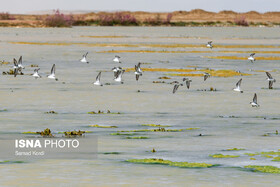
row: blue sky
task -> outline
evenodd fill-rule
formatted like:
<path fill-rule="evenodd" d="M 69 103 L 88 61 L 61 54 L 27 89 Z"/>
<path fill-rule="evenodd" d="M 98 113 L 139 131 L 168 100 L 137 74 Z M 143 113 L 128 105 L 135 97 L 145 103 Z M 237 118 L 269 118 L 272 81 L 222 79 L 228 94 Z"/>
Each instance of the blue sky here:
<path fill-rule="evenodd" d="M 253 10 L 261 12 L 274 11 L 280 11 L 280 0 L 0 0 L 1 5 L 0 8 L 0 12 L 21 13 L 27 13 L 37 11 L 54 10 L 52 9 L 68 10 L 73 11 L 77 10 L 98 11 L 109 11 L 126 10 L 135 11 L 139 10 L 146 11 L 153 11 L 157 12 L 166 11 L 185 10 L 187 11 L 198 8 L 206 10 L 215 12 L 223 10 L 231 10 L 239 12 L 244 12 Z"/>

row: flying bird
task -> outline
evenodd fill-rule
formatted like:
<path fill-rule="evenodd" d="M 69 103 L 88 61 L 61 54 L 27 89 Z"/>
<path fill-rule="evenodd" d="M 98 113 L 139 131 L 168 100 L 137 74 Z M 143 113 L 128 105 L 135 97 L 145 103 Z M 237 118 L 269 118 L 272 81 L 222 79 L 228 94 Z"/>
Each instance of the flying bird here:
<path fill-rule="evenodd" d="M 57 81 L 58 80 L 55 76 L 55 65 L 54 63 L 51 69 L 51 74 L 47 76 L 47 78 L 54 79 Z"/>
<path fill-rule="evenodd" d="M 206 46 L 212 49 L 213 48 L 212 41 L 209 41 Z"/>
<path fill-rule="evenodd" d="M 252 55 L 251 53 L 249 58 L 248 56 L 248 61 L 249 59 L 252 63 L 256 60 L 255 59 L 254 57 L 255 53 L 252 53 Z"/>
<path fill-rule="evenodd" d="M 121 63 L 120 59 L 121 57 L 116 55 L 113 60 L 114 62 Z"/>
<path fill-rule="evenodd" d="M 99 86 L 103 86 L 103 85 L 100 81 L 101 76 L 101 72 L 99 72 L 96 78 L 96 81 L 92 84 Z"/>
<path fill-rule="evenodd" d="M 275 80 L 269 72 L 266 72 L 266 74 L 268 78 L 267 79 L 269 82 L 269 89 L 273 89 L 272 85 L 273 85 L 274 82 L 275 84 L 276 80 L 276 78 Z"/>
<path fill-rule="evenodd" d="M 257 102 L 257 94 L 255 93 L 253 98 L 253 102 L 250 102 L 251 106 L 254 107 L 259 107 L 260 106 Z"/>
<path fill-rule="evenodd" d="M 205 72 L 204 75 L 204 81 L 208 80 L 206 79 L 210 77 L 210 74 Z"/>
<path fill-rule="evenodd" d="M 123 85 L 122 78 L 123 73 L 124 75 L 125 70 L 118 70 L 116 73 L 114 80 L 114 81 L 119 82 L 121 82 Z"/>
<path fill-rule="evenodd" d="M 136 66 L 135 64 L 135 69 L 136 81 L 138 81 L 139 77 L 142 76 L 142 72 L 143 72 L 140 67 L 141 63 L 139 62 Z"/>
<path fill-rule="evenodd" d="M 18 61 L 18 67 L 22 69 L 26 69 L 25 68 L 22 64 L 22 57 L 21 55 Z"/>
<path fill-rule="evenodd" d="M 190 87 L 190 82 L 191 84 L 192 80 L 188 78 L 183 78 L 183 82 L 186 81 L 186 85 L 189 90 Z"/>
<path fill-rule="evenodd" d="M 86 58 L 88 54 L 88 51 L 87 53 L 83 55 L 81 60 L 80 61 L 80 62 L 85 63 L 89 63 Z"/>
<path fill-rule="evenodd" d="M 242 78 L 236 83 L 236 87 L 232 90 L 242 93 L 244 92 L 241 90 L 241 86 Z"/>
<path fill-rule="evenodd" d="M 38 69 L 34 69 L 34 72 L 32 76 L 36 78 L 37 80 L 37 78 L 41 78 L 41 77 L 38 72 L 40 69 L 39 67 Z"/>
<path fill-rule="evenodd" d="M 172 91 L 173 94 L 178 90 L 179 86 L 183 86 L 183 84 L 176 83 L 173 88 L 173 93 Z"/>

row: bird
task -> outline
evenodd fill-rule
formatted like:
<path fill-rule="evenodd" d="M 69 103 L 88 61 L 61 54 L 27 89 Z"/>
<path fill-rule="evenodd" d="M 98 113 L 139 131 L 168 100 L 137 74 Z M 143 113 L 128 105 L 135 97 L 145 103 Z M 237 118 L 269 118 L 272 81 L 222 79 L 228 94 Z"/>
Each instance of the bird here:
<path fill-rule="evenodd" d="M 114 81 L 119 82 L 121 82 L 123 85 L 122 78 L 123 73 L 124 75 L 125 70 L 118 70 L 116 73 L 114 80 Z"/>
<path fill-rule="evenodd" d="M 232 90 L 242 93 L 243 93 L 243 92 L 240 87 L 241 87 L 242 78 L 236 83 L 236 87 Z"/>
<path fill-rule="evenodd" d="M 206 46 L 212 49 L 213 48 L 212 41 L 209 41 Z"/>
<path fill-rule="evenodd" d="M 205 72 L 204 75 L 204 81 L 206 81 L 209 76 L 210 78 L 210 74 Z"/>
<path fill-rule="evenodd" d="M 173 93 L 172 91 L 173 94 L 178 90 L 179 86 L 183 86 L 183 84 L 176 83 L 173 88 Z"/>
<path fill-rule="evenodd" d="M 13 59 L 14 63 L 14 67 L 13 65 L 14 70 L 13 74 L 14 72 L 14 77 L 16 77 L 20 68 L 18 65 L 18 63 L 16 59 L 15 58 Z"/>
<path fill-rule="evenodd" d="M 26 69 L 25 68 L 22 64 L 22 57 L 21 55 L 18 61 L 18 67 L 22 69 Z"/>
<path fill-rule="evenodd" d="M 142 76 L 142 72 L 143 72 L 140 67 L 141 63 L 139 62 L 136 66 L 135 64 L 135 69 L 136 81 L 138 81 L 139 77 Z"/>
<path fill-rule="evenodd" d="M 32 76 L 36 78 L 37 80 L 37 78 L 41 78 L 41 77 L 38 72 L 40 69 L 39 67 L 38 69 L 34 69 L 34 72 Z"/>
<path fill-rule="evenodd" d="M 116 77 L 116 73 L 120 70 L 122 70 L 122 68 L 120 67 L 114 67 L 115 68 L 112 68 L 113 73 L 114 71 L 114 77 Z"/>
<path fill-rule="evenodd" d="M 80 61 L 80 62 L 85 63 L 89 63 L 86 58 L 88 53 L 87 51 L 87 53 L 83 55 L 81 60 Z"/>
<path fill-rule="evenodd" d="M 55 76 L 55 65 L 54 63 L 51 69 L 51 74 L 47 76 L 47 78 L 54 79 L 57 81 L 58 80 Z"/>
<path fill-rule="evenodd" d="M 251 106 L 254 107 L 259 107 L 260 106 L 257 102 L 257 94 L 255 93 L 253 98 L 253 102 L 250 102 Z"/>
<path fill-rule="evenodd" d="M 192 80 L 188 78 L 183 78 L 183 82 L 186 81 L 186 85 L 189 90 L 190 87 L 190 82 L 191 84 Z"/>
<path fill-rule="evenodd" d="M 275 84 L 276 80 L 276 78 L 275 80 L 269 72 L 266 72 L 266 74 L 268 78 L 267 79 L 269 82 L 269 89 L 273 89 L 272 85 L 273 85 L 274 82 Z"/>
<path fill-rule="evenodd" d="M 121 63 L 120 59 L 121 57 L 116 55 L 113 60 L 114 62 Z"/>
<path fill-rule="evenodd" d="M 101 72 L 100 71 L 96 78 L 96 81 L 92 84 L 99 86 L 103 86 L 103 85 L 100 81 L 101 76 Z"/>
<path fill-rule="evenodd" d="M 248 56 L 248 61 L 249 59 L 252 63 L 256 60 L 255 59 L 254 57 L 255 53 L 252 53 L 252 55 L 251 53 L 249 58 Z"/>

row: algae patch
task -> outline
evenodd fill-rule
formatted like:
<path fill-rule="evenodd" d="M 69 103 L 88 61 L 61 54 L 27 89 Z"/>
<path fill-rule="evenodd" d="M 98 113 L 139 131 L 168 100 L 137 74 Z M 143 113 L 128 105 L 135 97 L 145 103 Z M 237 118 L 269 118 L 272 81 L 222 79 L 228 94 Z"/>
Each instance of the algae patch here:
<path fill-rule="evenodd" d="M 109 126 L 95 125 L 89 125 L 89 127 L 93 127 L 102 128 L 117 128 L 117 126 Z"/>
<path fill-rule="evenodd" d="M 157 129 L 145 129 L 135 130 L 121 131 L 118 132 L 179 132 L 189 130 L 195 130 L 200 128 L 195 128 L 179 129 L 171 129 L 159 128 Z"/>
<path fill-rule="evenodd" d="M 126 139 L 150 139 L 147 137 L 141 136 L 138 136 L 134 137 L 126 137 Z"/>
<path fill-rule="evenodd" d="M 155 158 L 150 158 L 148 159 L 134 159 L 126 160 L 127 162 L 143 164 L 156 164 L 172 166 L 184 168 L 207 168 L 215 166 L 218 166 L 216 165 L 204 163 L 198 163 L 180 162 L 175 162 L 168 160 L 159 159 Z"/>
<path fill-rule="evenodd" d="M 280 174 L 280 168 L 272 166 L 263 166 L 253 165 L 249 165 L 244 167 L 245 168 L 253 169 L 251 170 L 255 172 L 272 173 L 275 173 Z"/>
<path fill-rule="evenodd" d="M 228 148 L 230 149 L 226 149 L 226 151 L 233 151 L 246 150 L 243 148 Z"/>
<path fill-rule="evenodd" d="M 99 110 L 97 112 L 93 111 L 88 112 L 88 114 L 122 114 L 120 112 L 116 112 L 114 113 L 109 110 L 106 111 L 108 112 L 106 112 Z"/>
<path fill-rule="evenodd" d="M 236 158 L 240 156 L 238 155 L 230 155 L 216 154 L 212 154 L 214 155 L 209 155 L 210 157 L 215 158 Z"/>
<path fill-rule="evenodd" d="M 145 126 L 156 127 L 171 127 L 169 125 L 165 125 L 155 124 L 141 124 L 141 126 Z"/>

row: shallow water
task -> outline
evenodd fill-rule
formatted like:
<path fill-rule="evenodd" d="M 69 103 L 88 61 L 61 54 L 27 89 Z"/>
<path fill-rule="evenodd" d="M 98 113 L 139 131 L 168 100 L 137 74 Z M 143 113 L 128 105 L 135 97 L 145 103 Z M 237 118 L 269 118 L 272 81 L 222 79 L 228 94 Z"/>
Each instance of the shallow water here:
<path fill-rule="evenodd" d="M 0 138 L 4 139 L 12 134 L 18 137 L 28 137 L 20 133 L 28 131 L 41 131 L 48 127 L 54 132 L 69 130 L 93 130 L 86 137 L 98 136 L 98 159 L 83 160 L 78 158 L 74 160 L 36 160 L 23 163 L 0 164 L 0 185 L 55 185 L 59 184 L 80 185 L 121 185 L 125 184 L 144 185 L 180 185 L 213 186 L 236 185 L 240 186 L 255 185 L 269 185 L 276 186 L 280 175 L 253 172 L 241 168 L 247 165 L 268 165 L 280 167 L 280 163 L 258 155 L 254 161 L 244 154 L 267 151 L 277 151 L 279 147 L 279 135 L 275 135 L 274 130 L 280 130 L 279 97 L 280 87 L 277 81 L 273 90 L 267 90 L 266 74 L 255 70 L 270 71 L 276 80 L 280 80 L 279 61 L 267 60 L 269 61 L 258 60 L 253 64 L 244 60 L 220 60 L 203 58 L 207 56 L 246 56 L 250 54 L 230 54 L 214 53 L 224 49 L 213 48 L 212 53 L 119 53 L 123 62 L 119 64 L 124 68 L 131 68 L 140 61 L 146 63 L 141 67 L 150 68 L 189 68 L 194 65 L 199 68 L 228 69 L 254 74 L 250 76 L 242 76 L 244 93 L 234 93 L 232 89 L 241 77 L 210 77 L 205 83 L 202 77 L 193 77 L 190 90 L 180 86 L 176 94 L 172 94 L 173 85 L 151 83 L 169 72 L 145 72 L 137 83 L 133 72 L 125 72 L 123 84 L 114 83 L 111 68 L 118 65 L 112 61 L 115 54 L 100 51 L 123 50 L 193 50 L 178 48 L 169 49 L 141 47 L 92 47 L 84 45 L 44 45 L 16 44 L 10 42 L 81 43 L 156 44 L 204 44 L 213 39 L 214 44 L 229 45 L 279 45 L 280 39 L 279 28 L 225 28 L 143 27 L 75 27 L 70 29 L 46 28 L 0 28 L 0 60 L 11 61 L 23 54 L 24 76 L 1 76 L 0 85 L 1 110 L 6 109 L 0 113 Z M 124 162 L 126 159 L 159 158 L 175 161 L 200 162 L 221 165 L 217 167 L 202 169 L 189 169 L 158 165 L 143 165 Z M 140 124 L 152 124 L 171 125 L 165 129 L 199 128 L 200 129 L 177 132 L 139 132 L 136 136 L 146 136 L 150 139 L 126 139 L 127 136 L 114 136 L 109 134 L 120 130 L 153 129 L 157 127 L 145 127 Z M 30 64 L 38 64 L 43 78 L 36 80 L 29 75 L 34 71 Z M 103 71 L 101 81 L 112 84 L 98 87 L 92 85 L 99 71 Z M 46 76 L 50 71 L 52 64 L 56 64 L 56 75 L 59 81 L 48 80 Z M 120 114 L 89 115 L 88 111 L 109 110 L 113 112 L 122 112 Z M 213 158 L 208 155 L 218 153 L 241 156 L 237 158 Z M 250 103 L 254 93 L 258 93 L 259 108 L 251 108 Z M 87 50 L 90 64 L 82 64 L 78 61 Z M 101 128 L 87 127 L 92 124 L 107 125 L 115 125 L 119 128 Z M 242 51 L 267 50 L 279 51 L 279 48 L 271 49 L 264 48 L 254 49 L 237 49 Z M 82 36 L 125 36 L 122 38 L 95 38 Z M 172 77 L 164 82 L 180 81 L 183 77 Z M 197 91 L 199 89 L 210 89 L 210 87 L 216 88 L 217 92 Z M 1 65 L 1 71 L 8 71 L 12 65 Z M 233 147 L 246 149 L 239 151 L 223 151 Z M 280 56 L 279 54 L 258 54 L 255 56 Z M 51 110 L 58 112 L 58 114 L 43 114 Z M 209 49 L 200 47 L 194 50 L 212 51 Z M 118 152 L 121 154 L 102 154 L 105 152 Z M 274 133 L 268 136 L 262 136 L 266 133 Z M 155 147 L 156 153 L 149 152 Z"/>

